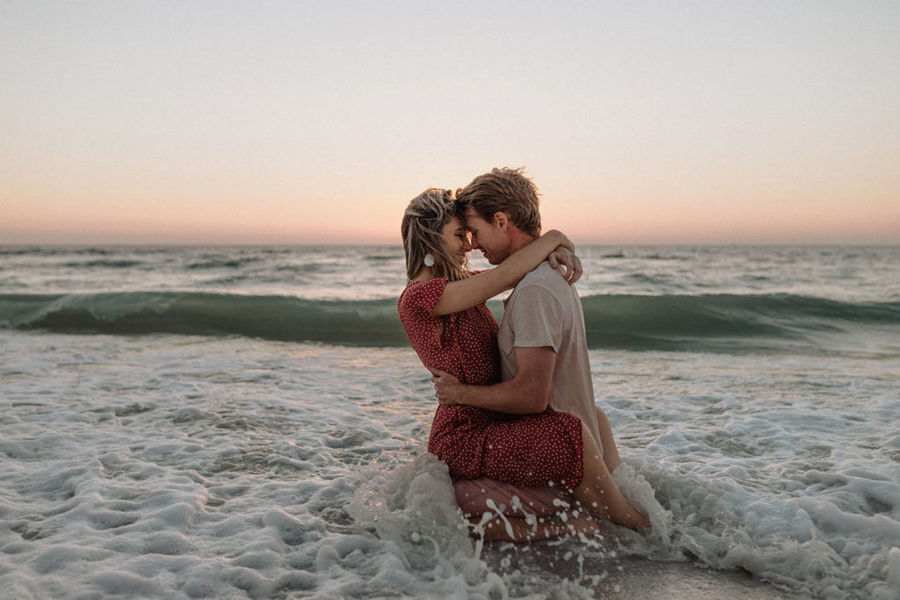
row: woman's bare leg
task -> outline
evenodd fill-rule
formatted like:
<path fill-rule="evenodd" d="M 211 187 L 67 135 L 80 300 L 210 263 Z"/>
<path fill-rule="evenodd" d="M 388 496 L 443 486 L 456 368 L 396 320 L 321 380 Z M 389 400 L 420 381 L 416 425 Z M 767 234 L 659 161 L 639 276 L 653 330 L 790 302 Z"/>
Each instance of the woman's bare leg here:
<path fill-rule="evenodd" d="M 539 518 L 536 529 L 523 518 L 516 517 L 496 518 L 485 524 L 483 537 L 485 541 L 527 542 L 536 541 L 557 537 L 568 534 L 581 533 L 588 535 L 594 535 L 600 532 L 600 525 L 597 520 L 585 511 L 581 509 L 577 517 L 569 513 L 565 521 L 555 516 Z M 470 516 L 469 521 L 476 526 L 481 522 L 480 518 Z M 507 521 L 513 534 L 510 535 L 506 525 Z"/>
<path fill-rule="evenodd" d="M 612 473 L 621 462 L 617 449 L 610 423 L 602 408 L 597 405 L 596 410 L 597 419 L 604 462 L 609 472 Z"/>
<path fill-rule="evenodd" d="M 574 489 L 574 496 L 589 510 L 608 519 L 614 523 L 633 529 L 650 526 L 650 521 L 636 511 L 622 495 L 614 481 L 605 462 L 601 459 L 599 450 L 589 430 L 582 423 L 583 451 L 583 477 L 581 483 Z"/>

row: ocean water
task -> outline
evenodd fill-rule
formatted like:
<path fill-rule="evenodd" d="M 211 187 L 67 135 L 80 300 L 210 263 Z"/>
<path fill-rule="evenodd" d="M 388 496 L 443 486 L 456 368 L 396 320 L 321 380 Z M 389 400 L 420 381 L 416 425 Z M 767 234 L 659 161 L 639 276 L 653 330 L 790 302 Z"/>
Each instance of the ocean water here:
<path fill-rule="evenodd" d="M 900 577 L 900 247 L 581 247 L 586 274 L 578 286 L 585 310 L 596 396 L 611 420 L 625 463 L 615 475 L 627 493 L 653 513 L 655 533 L 644 538 L 610 527 L 602 540 L 567 539 L 530 545 L 480 544 L 470 539 L 458 515 L 446 469 L 424 450 L 435 402 L 428 375 L 407 345 L 396 315 L 396 301 L 405 281 L 400 247 L 0 247 L 0 598 L 304 598 L 308 597 L 565 598 L 628 597 L 615 578 L 632 560 L 681 561 L 716 570 L 741 570 L 793 598 L 899 598 Z"/>

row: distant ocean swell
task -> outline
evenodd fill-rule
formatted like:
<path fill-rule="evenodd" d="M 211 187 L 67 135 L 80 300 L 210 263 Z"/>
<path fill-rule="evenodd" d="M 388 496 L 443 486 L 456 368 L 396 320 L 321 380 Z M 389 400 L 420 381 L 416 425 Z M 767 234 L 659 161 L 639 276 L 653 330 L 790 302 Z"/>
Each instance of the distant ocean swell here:
<path fill-rule="evenodd" d="M 900 302 L 877 302 L 853 303 L 813 297 L 785 294 L 709 294 L 703 295 L 598 295 L 582 298 L 589 346 L 633 349 L 737 351 L 751 349 L 776 349 L 789 347 L 794 351 L 804 346 L 825 351 L 832 344 L 839 344 L 844 350 L 860 332 L 870 340 L 887 340 L 893 351 L 900 350 Z"/>
<path fill-rule="evenodd" d="M 8 329 L 40 329 L 58 332 L 132 335 L 158 333 L 214 336 L 235 335 L 275 340 L 365 346 L 403 346 L 408 344 L 396 313 L 396 299 L 356 301 L 305 300 L 294 297 L 178 292 L 134 292 L 118 293 L 51 295 L 15 294 L 0 295 L 0 327 Z M 900 302 L 851 303 L 789 294 L 755 295 L 595 295 L 582 298 L 590 348 L 622 348 L 640 350 L 718 350 L 775 349 L 786 344 L 815 347 L 831 341 L 851 339 L 857 331 L 886 340 L 900 340 Z M 499 317 L 499 302 L 488 303 Z M 900 351 L 900 342 L 889 343 L 893 351 Z"/>
<path fill-rule="evenodd" d="M 236 335 L 283 341 L 306 341 L 345 345 L 378 346 L 396 346 L 407 343 L 396 312 L 396 300 L 356 301 L 315 301 L 286 296 L 262 296 L 231 294 L 160 292 L 132 292 L 64 295 L 0 295 L 0 326 L 17 329 L 42 329 L 60 332 L 118 334 L 126 335 L 160 333 L 191 335 Z"/>

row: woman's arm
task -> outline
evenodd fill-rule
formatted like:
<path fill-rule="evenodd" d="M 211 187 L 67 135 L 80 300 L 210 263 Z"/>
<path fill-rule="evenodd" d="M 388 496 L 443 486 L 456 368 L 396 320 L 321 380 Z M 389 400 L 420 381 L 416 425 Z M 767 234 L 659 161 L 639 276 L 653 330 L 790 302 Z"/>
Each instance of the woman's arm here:
<path fill-rule="evenodd" d="M 473 277 L 447 284 L 440 299 L 432 311 L 433 315 L 438 316 L 454 313 L 479 305 L 496 295 L 515 286 L 519 280 L 545 260 L 554 249 L 561 246 L 573 252 L 574 246 L 566 236 L 557 230 L 551 230 L 533 242 L 515 252 L 495 268 Z"/>

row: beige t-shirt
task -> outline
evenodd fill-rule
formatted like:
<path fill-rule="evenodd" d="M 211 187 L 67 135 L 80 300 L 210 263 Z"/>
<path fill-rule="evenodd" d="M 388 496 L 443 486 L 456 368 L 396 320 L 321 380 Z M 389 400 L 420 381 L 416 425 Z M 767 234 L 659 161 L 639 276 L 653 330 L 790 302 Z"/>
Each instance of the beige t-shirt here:
<path fill-rule="evenodd" d="M 599 435 L 582 306 L 575 287 L 568 284 L 561 275 L 545 261 L 522 279 L 505 302 L 505 308 L 499 328 L 498 339 L 504 381 L 514 378 L 517 372 L 515 347 L 552 347 L 557 354 L 553 377 L 550 404 L 553 409 L 569 413 L 577 417 L 588 426 L 601 453 L 602 449 Z"/>

